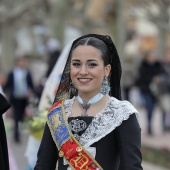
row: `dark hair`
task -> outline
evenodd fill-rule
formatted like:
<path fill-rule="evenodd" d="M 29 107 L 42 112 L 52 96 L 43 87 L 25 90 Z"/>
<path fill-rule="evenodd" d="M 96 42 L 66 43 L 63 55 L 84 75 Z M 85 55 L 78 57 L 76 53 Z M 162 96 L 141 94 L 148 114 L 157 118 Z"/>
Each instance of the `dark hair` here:
<path fill-rule="evenodd" d="M 79 45 L 85 45 L 85 42 L 89 45 L 89 44 L 93 44 L 93 46 L 97 48 L 101 51 L 104 62 L 104 65 L 108 65 L 105 63 L 111 64 L 111 69 L 109 77 L 111 90 L 109 94 L 114 97 L 120 100 L 121 98 L 121 89 L 120 85 L 121 71 L 121 65 L 118 53 L 116 48 L 110 36 L 106 35 L 92 34 L 86 34 L 88 35 L 84 35 L 78 38 L 73 42 L 69 56 L 69 58 L 71 58 L 71 54 L 74 49 Z M 106 51 L 104 50 L 108 51 L 106 53 L 104 52 L 103 54 L 103 50 Z M 89 41 L 90 42 L 86 42 L 88 39 Z M 104 49 L 103 47 L 102 45 L 104 45 Z M 82 39 L 83 41 L 81 41 Z M 87 40 L 85 41 L 83 40 Z M 109 55 L 106 55 L 107 54 Z"/>
<path fill-rule="evenodd" d="M 89 37 L 81 39 L 75 43 L 71 50 L 70 55 L 71 56 L 73 51 L 79 46 L 82 45 L 92 46 L 99 50 L 100 50 L 101 54 L 101 56 L 104 62 L 104 66 L 108 65 L 109 63 L 110 65 L 110 60 L 111 56 L 110 52 L 106 44 L 101 40 L 97 38 L 93 37 Z"/>
<path fill-rule="evenodd" d="M 103 59 L 105 67 L 108 64 L 112 65 L 111 66 L 111 71 L 109 76 L 110 84 L 111 89 L 109 95 L 121 100 L 121 89 L 120 85 L 121 71 L 121 65 L 118 53 L 116 48 L 110 36 L 106 35 L 92 34 L 88 34 L 80 37 L 73 41 L 68 57 L 61 79 L 56 96 L 54 102 L 61 100 L 64 100 L 68 98 L 72 98 L 73 97 L 71 92 L 70 91 L 71 84 L 70 71 L 70 62 L 72 53 L 74 49 L 80 45 L 90 45 L 100 50 L 101 51 L 101 55 Z"/>

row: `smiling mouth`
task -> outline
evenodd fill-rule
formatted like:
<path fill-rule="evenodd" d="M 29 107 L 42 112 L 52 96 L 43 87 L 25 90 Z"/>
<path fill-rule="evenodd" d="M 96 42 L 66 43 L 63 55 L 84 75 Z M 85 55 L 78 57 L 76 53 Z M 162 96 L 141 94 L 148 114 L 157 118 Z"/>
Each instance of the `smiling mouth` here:
<path fill-rule="evenodd" d="M 79 82 L 82 83 L 87 83 L 91 81 L 93 79 L 91 78 L 78 78 Z"/>

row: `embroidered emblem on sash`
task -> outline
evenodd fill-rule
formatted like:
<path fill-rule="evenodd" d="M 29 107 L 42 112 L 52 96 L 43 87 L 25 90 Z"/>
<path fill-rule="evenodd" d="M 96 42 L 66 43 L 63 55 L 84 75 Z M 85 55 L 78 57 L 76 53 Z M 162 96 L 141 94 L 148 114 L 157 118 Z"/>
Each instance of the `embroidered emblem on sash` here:
<path fill-rule="evenodd" d="M 70 163 L 76 167 L 77 168 L 83 169 L 81 168 L 86 167 L 84 166 L 88 164 L 88 158 L 84 155 L 80 154 L 74 158 L 73 157 L 70 161 Z"/>
<path fill-rule="evenodd" d="M 52 128 L 54 137 L 56 141 L 58 146 L 56 146 L 60 149 L 62 145 L 63 144 L 68 140 L 70 136 L 69 133 L 68 129 L 65 125 L 65 123 L 62 111 L 62 107 L 56 107 L 54 106 L 48 115 L 48 119 L 49 123 Z"/>
<path fill-rule="evenodd" d="M 97 162 L 80 144 L 74 137 L 69 128 L 68 122 L 67 122 L 64 110 L 63 102 L 61 101 L 56 103 L 51 107 L 51 108 L 48 113 L 48 120 L 47 122 L 49 127 L 55 143 L 59 151 L 59 156 L 65 158 L 72 169 L 77 170 L 94 170 L 98 169 L 99 170 L 103 170 L 102 168 Z"/>

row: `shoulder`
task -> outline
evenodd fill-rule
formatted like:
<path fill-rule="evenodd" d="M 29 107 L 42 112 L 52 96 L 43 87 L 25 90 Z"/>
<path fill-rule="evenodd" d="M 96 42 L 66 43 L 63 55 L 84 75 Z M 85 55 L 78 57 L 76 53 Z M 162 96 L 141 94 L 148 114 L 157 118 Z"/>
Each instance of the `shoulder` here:
<path fill-rule="evenodd" d="M 48 113 L 49 113 L 56 108 L 61 106 L 62 104 L 63 106 L 63 102 L 62 101 L 58 101 L 56 102 L 52 105 L 48 111 Z"/>
<path fill-rule="evenodd" d="M 130 115 L 135 114 L 138 121 L 140 116 L 139 113 L 135 107 L 128 101 L 124 100 L 122 101 L 117 99 L 113 97 L 110 97 L 110 101 L 108 107 L 110 107 L 111 111 L 112 109 L 118 117 L 122 117 L 123 115 L 124 119 L 124 120 L 129 118 Z"/>
<path fill-rule="evenodd" d="M 124 135 L 124 134 L 128 133 L 128 134 L 132 132 L 134 135 L 134 132 L 137 136 L 141 130 L 139 121 L 140 115 L 138 111 L 136 109 L 130 102 L 125 100 L 123 101 L 118 100 L 113 97 L 111 97 L 111 103 L 110 105 L 112 106 L 113 112 L 115 115 L 115 120 L 114 124 L 116 122 L 118 128 L 117 128 L 120 134 Z"/>
<path fill-rule="evenodd" d="M 61 100 L 56 102 L 50 107 L 49 111 L 54 109 L 54 108 L 58 107 L 62 105 L 64 105 L 64 107 L 67 107 L 72 105 L 75 99 L 74 100 L 74 96 L 72 99 L 68 99 L 64 101 Z"/>
<path fill-rule="evenodd" d="M 140 66 L 140 67 L 144 67 L 148 66 L 148 64 L 145 60 L 141 61 Z"/>
<path fill-rule="evenodd" d="M 31 70 L 26 69 L 25 72 L 25 73 L 28 77 L 32 77 L 32 75 L 30 71 Z"/>
<path fill-rule="evenodd" d="M 14 70 L 12 71 L 10 71 L 8 75 L 9 76 L 13 76 L 14 74 Z"/>
<path fill-rule="evenodd" d="M 68 99 L 64 101 L 64 105 L 69 105 L 73 103 L 75 99 L 75 97 L 71 98 L 73 99 Z"/>
<path fill-rule="evenodd" d="M 119 100 L 114 97 L 110 97 L 110 104 L 113 105 L 121 107 L 125 107 L 130 108 L 133 110 L 135 110 L 135 112 L 138 112 L 135 108 L 129 101 L 125 100 Z"/>
<path fill-rule="evenodd" d="M 75 99 L 75 97 L 71 98 L 73 99 L 68 99 L 64 101 L 64 106 L 67 117 L 71 114 L 71 109 Z"/>
<path fill-rule="evenodd" d="M 162 68 L 163 65 L 162 62 L 158 61 L 155 62 L 155 67 L 160 68 Z"/>

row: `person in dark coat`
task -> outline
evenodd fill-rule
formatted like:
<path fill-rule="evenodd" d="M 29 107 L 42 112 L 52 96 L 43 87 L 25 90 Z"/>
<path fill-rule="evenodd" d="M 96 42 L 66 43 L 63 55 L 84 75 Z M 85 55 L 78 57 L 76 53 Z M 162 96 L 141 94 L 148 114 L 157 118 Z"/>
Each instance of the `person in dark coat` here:
<path fill-rule="evenodd" d="M 152 127 L 153 112 L 158 98 L 157 80 L 160 76 L 162 73 L 162 66 L 161 62 L 159 62 L 156 55 L 156 51 L 153 49 L 151 49 L 146 52 L 143 59 L 140 64 L 139 68 L 138 72 L 139 70 L 138 84 L 141 95 L 144 102 L 144 107 L 146 108 L 147 116 L 147 123 L 148 123 L 147 127 L 147 131 L 148 135 L 152 135 L 153 134 Z"/>
<path fill-rule="evenodd" d="M 3 113 L 5 113 L 10 107 L 10 105 L 4 96 L 0 93 L 0 169 L 3 170 L 9 170 L 9 164 L 8 153 L 7 142 L 5 129 L 4 125 L 3 116 L 2 117 Z"/>
<path fill-rule="evenodd" d="M 15 66 L 13 70 L 9 72 L 7 80 L 4 89 L 8 96 L 9 95 L 10 104 L 12 105 L 14 111 L 13 112 L 13 116 L 15 125 L 14 130 L 14 140 L 17 142 L 21 141 L 20 140 L 19 126 L 19 122 L 23 120 L 26 107 L 28 105 L 28 101 L 31 95 L 33 94 L 34 88 L 32 76 L 29 70 L 27 69 L 26 64 L 26 58 L 24 57 L 18 57 L 16 60 Z"/>

